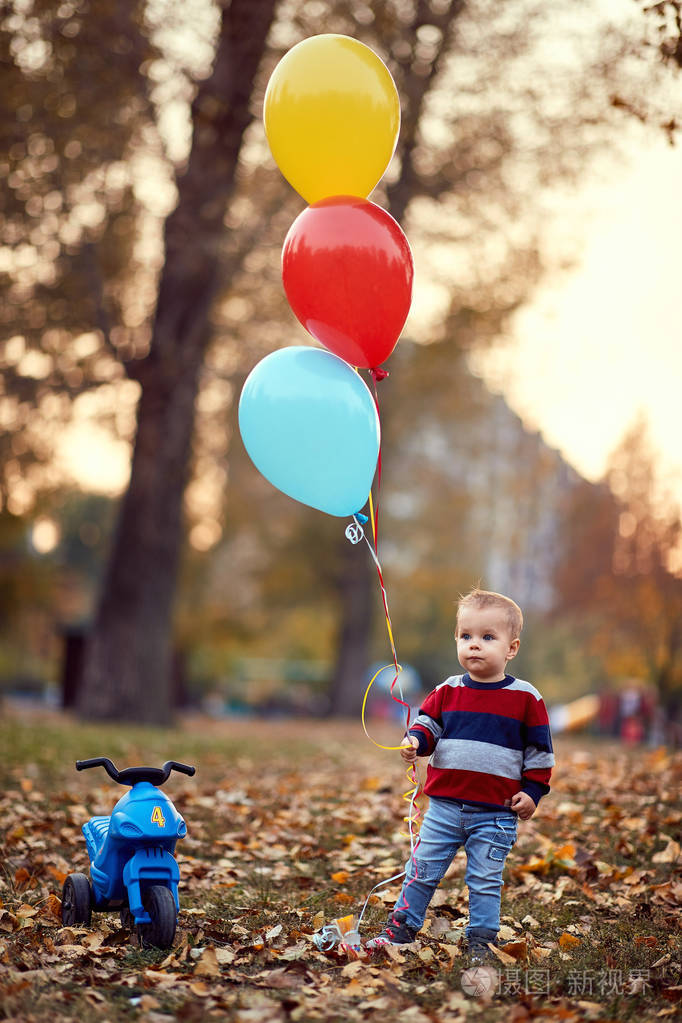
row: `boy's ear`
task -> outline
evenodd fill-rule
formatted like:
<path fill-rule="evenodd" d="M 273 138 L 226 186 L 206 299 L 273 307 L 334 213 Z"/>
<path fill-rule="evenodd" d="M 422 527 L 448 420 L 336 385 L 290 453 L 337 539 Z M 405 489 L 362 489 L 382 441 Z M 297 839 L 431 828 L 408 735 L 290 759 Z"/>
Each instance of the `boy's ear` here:
<path fill-rule="evenodd" d="M 511 660 L 517 653 L 519 649 L 520 645 L 520 638 L 516 638 L 511 641 L 509 648 L 509 651 L 507 656 L 507 660 Z"/>

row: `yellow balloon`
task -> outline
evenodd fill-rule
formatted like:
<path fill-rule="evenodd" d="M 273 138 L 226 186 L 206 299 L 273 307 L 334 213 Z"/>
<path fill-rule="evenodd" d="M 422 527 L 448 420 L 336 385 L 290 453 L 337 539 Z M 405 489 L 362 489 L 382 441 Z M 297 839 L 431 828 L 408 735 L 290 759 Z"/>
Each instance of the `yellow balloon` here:
<path fill-rule="evenodd" d="M 284 176 L 309 204 L 327 197 L 341 195 L 367 197 L 385 172 L 396 146 L 400 124 L 400 107 L 398 94 L 388 68 L 371 49 L 352 37 L 336 34 L 322 34 L 304 40 L 293 47 L 279 62 L 269 80 L 264 103 L 264 125 L 272 154 Z"/>

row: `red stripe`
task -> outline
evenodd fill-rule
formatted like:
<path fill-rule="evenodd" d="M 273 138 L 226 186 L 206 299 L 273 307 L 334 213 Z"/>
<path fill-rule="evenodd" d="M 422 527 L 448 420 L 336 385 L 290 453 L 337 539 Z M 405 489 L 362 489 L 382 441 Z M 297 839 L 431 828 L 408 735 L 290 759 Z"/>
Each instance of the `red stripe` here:
<path fill-rule="evenodd" d="M 508 779 L 485 773 L 452 769 L 443 770 L 429 766 L 427 770 L 427 778 L 424 788 L 425 795 L 460 799 L 464 801 L 479 802 L 502 805 L 520 790 L 521 779 Z"/>
<path fill-rule="evenodd" d="M 549 784 L 551 776 L 551 768 L 538 768 L 534 769 L 528 769 L 523 772 L 523 777 L 529 780 L 539 782 L 543 784 Z"/>
<path fill-rule="evenodd" d="M 503 689 L 489 690 L 476 689 L 463 685 L 457 687 L 444 685 L 427 697 L 422 706 L 425 713 L 437 720 L 446 712 L 464 711 L 495 714 L 526 722 L 528 725 L 547 724 L 548 720 L 544 704 L 527 691 Z"/>

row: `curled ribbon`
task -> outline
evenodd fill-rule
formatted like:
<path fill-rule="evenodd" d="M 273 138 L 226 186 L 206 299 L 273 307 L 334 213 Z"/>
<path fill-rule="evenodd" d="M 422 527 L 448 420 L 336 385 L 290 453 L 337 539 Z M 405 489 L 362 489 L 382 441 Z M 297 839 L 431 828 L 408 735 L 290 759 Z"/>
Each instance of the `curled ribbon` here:
<path fill-rule="evenodd" d="M 390 696 L 405 710 L 405 731 L 410 727 L 410 706 L 404 699 L 399 679 L 402 668 L 398 661 L 382 569 L 378 556 L 378 495 L 381 478 L 381 450 L 380 448 L 377 466 L 377 507 L 375 512 L 371 491 L 369 495 L 369 516 L 372 528 L 373 544 L 365 534 L 358 514 L 353 516 L 357 530 L 355 543 L 364 538 L 376 567 L 379 580 L 387 630 L 393 659 L 392 666 L 396 671 L 390 687 Z M 416 763 L 408 767 L 406 773 L 411 787 L 404 793 L 402 798 L 409 803 L 409 812 L 403 819 L 407 824 L 410 843 L 410 863 L 414 863 L 415 853 L 419 843 L 418 826 L 421 813 L 416 802 L 421 787 L 417 774 Z M 368 739 L 378 748 L 391 751 L 399 751 L 403 746 L 390 746 L 379 743 L 368 732 L 366 720 L 366 708 L 370 691 L 380 673 L 392 665 L 388 664 L 381 667 L 372 677 L 364 693 L 361 716 L 363 729 Z M 405 870 L 373 886 L 368 894 L 357 921 L 358 932 L 371 896 L 379 889 L 405 876 Z M 379 405 L 376 383 L 388 375 L 385 371 L 377 368 L 370 370 L 374 382 L 375 402 L 379 415 Z M 394 689 L 397 685 L 400 696 L 395 695 Z"/>

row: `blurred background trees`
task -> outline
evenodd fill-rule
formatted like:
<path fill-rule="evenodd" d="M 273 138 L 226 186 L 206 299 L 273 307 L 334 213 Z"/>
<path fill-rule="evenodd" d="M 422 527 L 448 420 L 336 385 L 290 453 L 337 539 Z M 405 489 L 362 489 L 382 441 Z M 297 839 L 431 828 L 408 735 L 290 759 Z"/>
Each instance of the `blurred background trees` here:
<path fill-rule="evenodd" d="M 657 122 L 653 66 L 640 42 L 626 37 L 589 3 L 548 5 L 530 0 L 388 0 L 366 4 L 342 0 L 104 1 L 12 2 L 2 7 L 3 78 L 0 159 L 8 186 L 1 197 L 0 246 L 3 385 L 0 450 L 3 674 L 56 678 L 63 631 L 88 633 L 78 705 L 89 716 L 168 721 L 179 682 L 237 701 L 269 697 L 278 689 L 339 713 L 357 712 L 370 662 L 385 656 L 386 640 L 376 578 L 367 550 L 345 542 L 342 523 L 290 502 L 256 475 L 236 433 L 236 399 L 249 368 L 275 347 L 307 340 L 283 298 L 278 261 L 285 232 L 303 205 L 274 167 L 259 123 L 265 84 L 278 59 L 298 40 L 324 30 L 354 35 L 379 53 L 394 75 L 403 107 L 399 149 L 373 199 L 399 219 L 414 249 L 418 275 L 415 312 L 380 384 L 384 469 L 380 506 L 380 545 L 401 659 L 417 666 L 427 688 L 455 668 L 450 637 L 457 594 L 477 582 L 512 593 L 528 612 L 527 637 L 515 670 L 548 679 L 551 700 L 591 691 L 605 677 L 635 677 L 659 686 L 667 701 L 680 687 L 678 514 L 655 507 L 640 425 L 625 442 L 602 486 L 586 483 L 469 372 L 467 352 L 497 337 L 543 275 L 564 258 L 543 247 L 543 224 L 593 160 L 611 158 L 628 126 L 625 114 L 646 94 L 651 120 Z M 111 436 L 133 451 L 130 476 L 120 501 L 89 497 L 68 486 L 86 439 L 100 444 L 105 471 Z"/>

